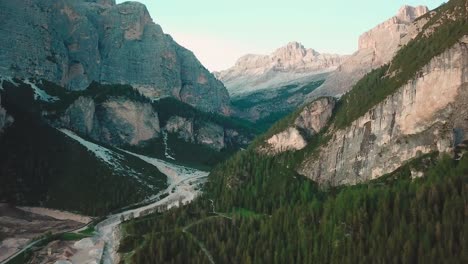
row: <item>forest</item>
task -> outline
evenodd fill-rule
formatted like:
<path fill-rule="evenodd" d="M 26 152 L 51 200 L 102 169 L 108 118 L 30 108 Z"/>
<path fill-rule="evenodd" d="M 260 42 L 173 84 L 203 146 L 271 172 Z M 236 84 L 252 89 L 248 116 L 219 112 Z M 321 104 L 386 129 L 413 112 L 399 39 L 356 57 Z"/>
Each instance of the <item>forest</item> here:
<path fill-rule="evenodd" d="M 296 176 L 285 169 L 279 174 L 277 164 L 252 157 L 237 161 L 237 165 L 253 162 L 261 167 L 243 166 L 244 172 L 233 167 L 222 175 L 215 173 L 210 176 L 210 184 L 202 197 L 189 206 L 131 221 L 125 223 L 123 228 L 125 236 L 121 243 L 119 251 L 124 254 L 125 260 L 132 263 L 180 263 L 190 258 L 192 263 L 208 263 L 211 257 L 216 263 L 416 263 L 466 263 L 468 259 L 468 225 L 465 220 L 468 188 L 468 156 L 459 161 L 434 153 L 414 160 L 393 173 L 367 183 L 354 186 L 319 188 L 310 181 Z M 236 182 L 228 176 L 236 174 L 251 175 Z M 413 170 L 424 171 L 424 177 L 415 179 L 412 175 Z"/>
<path fill-rule="evenodd" d="M 4 88 L 1 92 L 2 104 L 15 119 L 14 123 L 0 136 L 0 195 L 0 201 L 18 205 L 44 206 L 54 208 L 63 209 L 90 215 L 104 215 L 116 209 L 142 200 L 154 192 L 151 188 L 138 182 L 128 172 L 124 173 L 115 170 L 99 160 L 95 156 L 79 143 L 71 139 L 43 120 L 41 116 L 41 106 L 34 99 L 33 93 L 29 86 L 22 83 L 17 87 L 11 83 L 4 82 Z M 121 163 L 126 167 L 132 167 L 156 188 L 161 189 L 166 186 L 166 177 L 154 167 L 134 157 L 120 153 L 126 159 Z"/>

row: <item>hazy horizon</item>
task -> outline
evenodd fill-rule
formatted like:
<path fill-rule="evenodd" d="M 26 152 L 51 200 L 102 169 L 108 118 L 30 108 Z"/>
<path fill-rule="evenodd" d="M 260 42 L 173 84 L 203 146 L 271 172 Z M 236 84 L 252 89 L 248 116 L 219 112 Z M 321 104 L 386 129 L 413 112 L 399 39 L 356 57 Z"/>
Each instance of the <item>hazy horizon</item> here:
<path fill-rule="evenodd" d="M 293 0 L 273 3 L 265 0 L 261 0 L 253 2 L 242 0 L 220 4 L 217 0 L 205 0 L 193 2 L 167 1 L 137 0 L 146 5 L 155 23 L 161 25 L 165 33 L 170 34 L 178 43 L 192 51 L 202 63 L 206 67 L 211 71 L 219 71 L 232 67 L 238 58 L 246 54 L 268 54 L 292 41 L 300 42 L 307 48 L 312 48 L 322 53 L 351 54 L 357 50 L 358 36 L 394 15 L 402 5 L 426 5 L 432 10 L 445 1 L 439 0 L 395 0 L 383 2 L 379 1 L 364 0 L 344 2 L 336 0 L 322 1 Z M 125 1 L 117 0 L 117 4 Z"/>

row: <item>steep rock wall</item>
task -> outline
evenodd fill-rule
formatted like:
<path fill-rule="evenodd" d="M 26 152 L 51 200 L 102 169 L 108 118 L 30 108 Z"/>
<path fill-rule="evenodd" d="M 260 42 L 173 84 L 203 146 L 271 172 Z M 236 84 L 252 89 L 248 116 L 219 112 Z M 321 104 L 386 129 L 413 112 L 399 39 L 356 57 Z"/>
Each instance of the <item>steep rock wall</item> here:
<path fill-rule="evenodd" d="M 152 99 L 171 96 L 205 111 L 214 111 L 229 114 L 229 95 L 221 82 L 202 66 L 193 53 L 180 46 L 153 21 L 144 5 L 137 2 L 127 2 L 116 5 L 114 0 L 34 0 L 20 1 L 0 0 L 0 35 L 3 39 L 0 43 L 0 75 L 14 77 L 44 79 L 54 82 L 71 90 L 83 90 L 93 81 L 111 84 L 129 84 L 138 89 L 145 95 Z"/>
<path fill-rule="evenodd" d="M 79 97 L 73 104 L 69 106 L 61 119 L 62 125 L 80 133 L 89 136 L 95 140 L 119 146 L 124 145 L 137 145 L 142 142 L 159 136 L 160 131 L 158 115 L 152 108 L 151 104 L 137 102 L 123 98 L 113 98 L 97 105 L 92 98 L 86 97 Z"/>
<path fill-rule="evenodd" d="M 331 140 L 319 150 L 318 156 L 310 157 L 304 161 L 299 169 L 300 173 L 316 181 L 333 185 L 346 184 L 354 184 L 379 177 L 396 169 L 409 160 L 423 154 L 435 151 L 446 152 L 452 152 L 455 146 L 468 139 L 468 50 L 467 45 L 468 39 L 465 35 L 459 43 L 439 56 L 435 57 L 419 73 L 417 77 L 410 81 L 391 96 L 373 108 L 364 116 L 355 121 L 345 129 L 334 132 Z"/>
<path fill-rule="evenodd" d="M 428 18 L 421 19 L 417 21 L 413 21 L 420 16 L 428 12 L 428 8 L 424 6 L 410 7 L 412 6 L 402 6 L 395 16 L 387 20 L 361 35 L 359 39 L 359 49 L 346 60 L 328 77 L 323 85 L 311 93 L 308 100 L 312 100 L 321 96 L 340 96 L 350 90 L 354 84 L 373 69 L 377 68 L 389 62 L 400 48 L 402 46 L 406 44 L 418 34 L 423 26 L 428 20 Z"/>

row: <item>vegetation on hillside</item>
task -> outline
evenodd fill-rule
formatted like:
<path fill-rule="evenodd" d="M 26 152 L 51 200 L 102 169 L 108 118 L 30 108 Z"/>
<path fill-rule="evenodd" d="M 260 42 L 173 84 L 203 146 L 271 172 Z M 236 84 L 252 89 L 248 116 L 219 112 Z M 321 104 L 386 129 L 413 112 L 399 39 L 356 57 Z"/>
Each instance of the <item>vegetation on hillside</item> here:
<path fill-rule="evenodd" d="M 157 189 L 163 189 L 166 184 L 166 176 L 161 173 L 154 167 L 134 157 L 126 155 L 124 165 L 132 168 L 136 171 L 123 173 L 114 170 L 97 158 L 79 143 L 68 137 L 42 120 L 41 115 L 41 109 L 34 99 L 32 90 L 25 84 L 16 87 L 10 83 L 4 82 L 4 89 L 1 93 L 2 104 L 15 119 L 14 123 L 0 136 L 0 188 L 0 201 L 16 204 L 23 204 L 49 207 L 74 211 L 90 215 L 103 215 L 113 210 L 142 200 L 154 191 L 148 186 L 140 183 L 129 174 L 138 173 Z"/>
<path fill-rule="evenodd" d="M 126 222 L 123 227 L 125 233 L 120 250 L 126 263 L 181 263 L 189 259 L 194 263 L 206 263 L 211 259 L 218 263 L 468 263 L 468 227 L 466 210 L 468 202 L 468 154 L 457 161 L 446 155 L 435 153 L 423 156 L 410 161 L 394 172 L 372 181 L 352 186 L 333 187 L 319 186 L 296 173 L 295 168 L 304 155 L 312 155 L 318 146 L 328 141 L 329 136 L 323 133 L 314 138 L 304 150 L 284 153 L 274 156 L 264 156 L 255 150 L 256 145 L 270 135 L 281 131 L 295 119 L 297 111 L 276 124 L 264 135 L 260 137 L 246 150 L 238 153 L 215 168 L 210 175 L 203 196 L 184 208 L 173 209 L 163 214 L 153 214 L 141 219 Z M 429 36 L 421 35 L 400 50 L 392 63 L 370 73 L 357 84 L 340 102 L 332 120 L 334 127 L 343 128 L 390 95 L 412 78 L 433 57 L 454 45 L 461 36 L 467 33 L 465 1 L 453 0 L 438 9 L 439 14 L 434 19 L 443 18 L 443 14 L 457 15 L 457 20 L 446 20 Z M 424 176 L 416 179 L 414 172 L 422 172 Z M 432 19 L 429 25 L 435 25 Z"/>
<path fill-rule="evenodd" d="M 468 188 L 468 156 L 457 162 L 446 156 L 439 159 L 436 155 L 429 155 L 413 161 L 391 174 L 369 183 L 328 189 L 318 189 L 312 182 L 296 176 L 294 172 L 275 163 L 255 161 L 256 167 L 245 166 L 246 160 L 236 164 L 245 167 L 243 179 L 236 184 L 231 171 L 224 170 L 210 176 L 212 182 L 206 191 L 206 195 L 185 208 L 175 209 L 163 214 L 156 214 L 125 223 L 124 228 L 126 235 L 120 249 L 129 263 L 180 263 L 193 257 L 193 263 L 208 263 L 206 253 L 204 259 L 199 247 L 204 246 L 216 263 L 419 263 L 439 263 L 443 262 L 462 263 L 468 261 L 468 226 L 465 220 Z M 424 170 L 424 178 L 413 179 L 411 170 Z M 239 210 L 246 213 L 229 214 Z M 225 185 L 218 185 L 220 177 Z M 214 200 L 214 208 L 209 200 Z"/>
<path fill-rule="evenodd" d="M 453 46 L 461 37 L 468 34 L 468 11 L 466 7 L 466 0 L 452 0 L 436 9 L 436 13 L 423 28 L 420 34 L 406 45 L 399 50 L 389 65 L 385 65 L 380 68 L 374 70 L 361 79 L 350 91 L 341 98 L 341 103 L 336 115 L 334 123 L 337 128 L 343 128 L 347 126 L 352 122 L 369 111 L 372 107 L 378 104 L 417 75 L 423 66 L 429 63 L 431 59 Z M 435 26 L 435 31 L 429 34 L 427 29 Z"/>
<path fill-rule="evenodd" d="M 250 116 L 249 112 L 253 109 L 258 109 L 255 111 L 265 112 L 269 114 L 255 121 L 255 126 L 258 130 L 263 132 L 267 130 L 277 121 L 288 115 L 289 113 L 293 112 L 295 108 L 302 104 L 305 96 L 323 84 L 324 80 L 320 80 L 318 81 L 311 82 L 305 85 L 288 85 L 272 90 L 270 89 L 258 91 L 240 98 L 233 98 L 232 105 L 239 115 L 244 116 Z"/>

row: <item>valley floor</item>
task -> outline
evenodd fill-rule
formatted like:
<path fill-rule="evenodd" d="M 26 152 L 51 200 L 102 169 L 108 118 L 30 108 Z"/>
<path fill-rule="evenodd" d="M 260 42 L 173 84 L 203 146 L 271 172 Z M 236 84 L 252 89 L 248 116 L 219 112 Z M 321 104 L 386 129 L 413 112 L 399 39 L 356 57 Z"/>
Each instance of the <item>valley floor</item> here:
<path fill-rule="evenodd" d="M 62 237 L 49 243 L 32 255 L 34 259 L 47 259 L 48 262 L 63 263 L 119 263 L 119 257 L 117 252 L 120 236 L 119 226 L 123 221 L 144 216 L 157 211 L 163 211 L 173 207 L 177 207 L 190 202 L 199 194 L 200 186 L 207 178 L 208 172 L 201 171 L 173 164 L 145 156 L 127 152 L 156 167 L 168 177 L 168 187 L 160 192 L 140 203 L 123 209 L 107 217 L 102 221 L 95 225 L 92 236 L 86 237 L 73 243 Z M 72 219 L 78 221 L 67 220 L 67 221 L 54 219 L 71 215 L 65 214 L 60 214 L 52 210 L 42 210 L 47 214 L 46 218 L 55 220 L 54 224 L 61 228 L 42 223 L 42 229 L 38 229 L 27 239 L 15 238 L 13 242 L 10 238 L 4 240 L 0 251 L 6 260 L 9 255 L 17 254 L 35 246 L 35 242 L 31 243 L 31 238 L 44 234 L 49 231 L 56 233 L 73 230 L 79 238 L 79 233 L 84 231 L 76 228 L 84 225 L 77 220 L 86 220 L 76 216 Z M 36 213 L 38 209 L 24 208 L 29 211 Z M 2 216 L 0 221 L 9 219 Z M 18 224 L 24 220 L 17 220 Z M 6 245 L 11 245 L 7 249 Z"/>
<path fill-rule="evenodd" d="M 0 244 L 0 262 L 6 260 L 15 256 L 39 240 L 40 237 L 47 233 L 58 233 L 71 231 L 79 228 L 92 220 L 88 217 L 61 211 L 44 208 L 34 207 L 16 207 L 6 204 L 0 204 L 0 234 L 2 241 Z"/>

